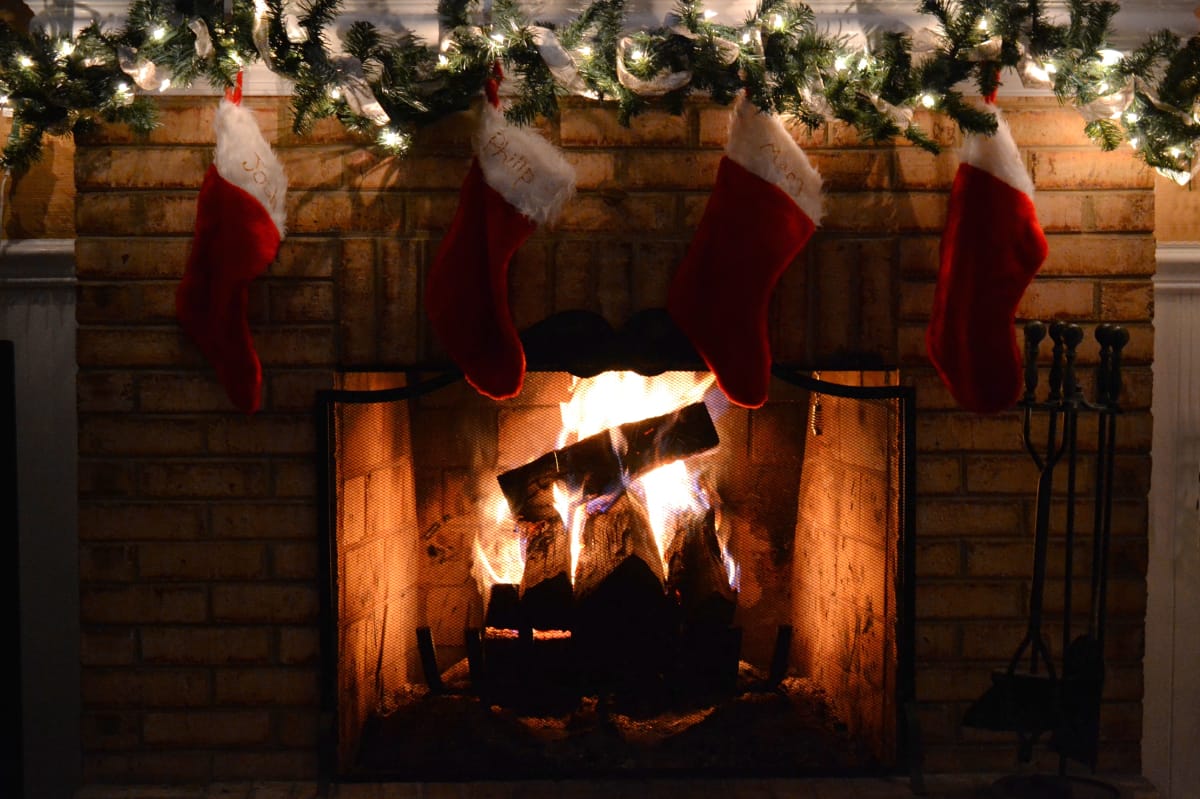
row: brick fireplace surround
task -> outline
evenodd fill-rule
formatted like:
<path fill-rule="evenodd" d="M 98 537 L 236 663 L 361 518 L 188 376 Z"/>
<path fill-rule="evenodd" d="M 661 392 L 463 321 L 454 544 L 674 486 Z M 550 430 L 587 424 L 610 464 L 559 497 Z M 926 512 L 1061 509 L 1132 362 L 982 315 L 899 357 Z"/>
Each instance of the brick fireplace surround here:
<path fill-rule="evenodd" d="M 78 143 L 75 155 L 82 686 L 84 779 L 87 784 L 195 784 L 316 779 L 319 763 L 318 540 L 312 411 L 315 391 L 331 387 L 335 370 L 390 367 L 440 359 L 419 303 L 424 272 L 451 217 L 467 162 L 467 128 L 458 120 L 422 134 L 408 159 L 384 161 L 332 123 L 303 138 L 292 134 L 286 99 L 248 100 L 290 174 L 289 233 L 276 262 L 251 288 L 252 328 L 265 371 L 265 409 L 253 418 L 232 411 L 212 373 L 173 321 L 173 296 L 189 246 L 197 189 L 211 156 L 214 98 L 181 97 L 164 100 L 163 126 L 142 142 L 115 126 Z M 922 120 L 948 151 L 936 157 L 906 145 L 868 146 L 837 124 L 798 138 L 826 181 L 826 219 L 806 253 L 786 274 L 774 295 L 772 334 L 776 359 L 820 369 L 873 363 L 893 367 L 917 390 L 917 692 L 927 771 L 965 774 L 1011 771 L 1016 757 L 1012 738 L 965 729 L 958 721 L 1023 635 L 1027 601 L 1036 474 L 1021 446 L 1017 413 L 983 417 L 957 410 L 923 355 L 924 338 L 958 133 L 938 118 Z M 1108 680 L 1103 715 L 1102 770 L 1135 775 L 1140 771 L 1151 390 L 1154 193 L 1152 175 L 1125 150 L 1105 155 L 1084 138 L 1079 115 L 1047 98 L 1016 98 L 1002 102 L 1038 191 L 1036 205 L 1050 242 L 1050 257 L 1021 305 L 1021 318 L 1068 318 L 1090 329 L 1080 360 L 1095 364 L 1090 327 L 1102 319 L 1128 327 L 1125 415 L 1119 419 Z M 517 257 L 511 273 L 512 314 L 521 328 L 562 309 L 589 308 L 619 325 L 637 310 L 659 306 L 711 188 L 725 135 L 727 110 L 696 102 L 681 117 L 649 112 L 624 130 L 609 109 L 574 101 L 545 130 L 578 169 L 579 193 L 554 229 L 538 231 Z M 789 795 L 837 796 L 820 783 Z M 1090 484 L 1091 453 L 1083 453 L 1083 484 Z M 308 795 L 294 785 L 270 796 Z M 1062 600 L 1052 584 L 1049 607 Z"/>

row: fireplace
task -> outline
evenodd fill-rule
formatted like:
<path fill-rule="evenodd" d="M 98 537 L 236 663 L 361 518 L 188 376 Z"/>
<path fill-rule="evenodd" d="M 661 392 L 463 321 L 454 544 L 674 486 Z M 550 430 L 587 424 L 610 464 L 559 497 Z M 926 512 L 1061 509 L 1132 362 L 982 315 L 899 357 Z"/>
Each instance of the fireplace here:
<path fill-rule="evenodd" d="M 729 404 L 707 371 L 596 369 L 593 362 L 584 378 L 565 369 L 530 371 L 520 396 L 500 403 L 477 395 L 462 379 L 420 371 L 343 373 L 336 390 L 323 395 L 328 497 L 322 520 L 330 535 L 325 631 L 327 709 L 335 716 L 336 739 L 327 753 L 336 776 L 359 779 L 678 774 L 800 775 L 894 771 L 904 760 L 901 707 L 912 695 L 911 467 L 906 446 L 913 424 L 911 395 L 890 371 L 810 374 L 779 367 L 766 406 L 752 411 Z"/>

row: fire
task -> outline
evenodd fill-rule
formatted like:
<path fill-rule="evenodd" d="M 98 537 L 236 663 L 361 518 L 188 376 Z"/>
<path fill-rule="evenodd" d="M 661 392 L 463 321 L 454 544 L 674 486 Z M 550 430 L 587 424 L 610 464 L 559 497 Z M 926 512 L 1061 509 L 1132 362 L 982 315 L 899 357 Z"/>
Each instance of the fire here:
<path fill-rule="evenodd" d="M 631 372 L 609 372 L 572 382 L 571 400 L 560 404 L 562 426 L 553 448 L 558 450 L 606 430 L 612 431 L 612 450 L 622 463 L 629 448 L 616 426 L 670 413 L 702 400 L 715 381 L 710 374 L 675 373 L 651 378 Z M 585 500 L 560 481 L 552 485 L 553 503 L 570 542 L 570 580 L 574 583 L 583 546 L 583 531 L 589 514 L 603 512 L 621 491 L 629 491 L 644 505 L 664 574 L 668 572 L 670 547 L 676 534 L 693 520 L 715 511 L 719 521 L 719 504 L 701 484 L 699 474 L 684 460 L 675 460 L 635 477 L 625 473 L 615 495 Z M 504 498 L 498 498 L 494 524 L 476 540 L 476 577 L 486 598 L 489 587 L 498 583 L 520 583 L 524 572 L 524 548 L 521 525 L 513 521 Z M 737 589 L 738 569 L 727 548 L 728 534 L 718 526 L 722 561 L 730 586 Z"/>

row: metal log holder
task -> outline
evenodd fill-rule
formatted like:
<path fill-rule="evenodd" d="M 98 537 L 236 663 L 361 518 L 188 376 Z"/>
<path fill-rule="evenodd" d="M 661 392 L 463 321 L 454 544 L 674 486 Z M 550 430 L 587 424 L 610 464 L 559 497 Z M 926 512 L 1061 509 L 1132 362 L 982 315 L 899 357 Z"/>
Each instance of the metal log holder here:
<path fill-rule="evenodd" d="M 1025 391 L 1018 404 L 1023 410 L 1022 436 L 1025 448 L 1039 471 L 1036 505 L 1031 589 L 1027 630 L 1005 670 L 993 672 L 991 687 L 966 711 L 965 726 L 1017 733 L 1019 761 L 1030 762 L 1036 741 L 1048 733 L 1051 748 L 1058 753 L 1063 792 L 1057 793 L 1048 785 L 1040 785 L 1038 796 L 1080 796 L 1078 778 L 1073 793 L 1065 775 L 1068 758 L 1095 770 L 1098 750 L 1100 705 L 1104 679 L 1104 640 L 1116 426 L 1121 386 L 1121 353 L 1129 338 L 1128 332 L 1116 325 L 1100 324 L 1094 333 L 1100 348 L 1095 401 L 1086 400 L 1076 374 L 1077 349 L 1084 336 L 1080 326 L 1056 321 L 1048 327 L 1038 320 L 1025 325 Z M 1094 516 L 1091 543 L 1090 603 L 1086 630 L 1075 637 L 1072 628 L 1075 563 L 1079 415 L 1096 414 L 1098 427 L 1094 493 Z M 1062 541 L 1065 549 L 1063 570 L 1062 661 L 1058 670 L 1042 628 L 1054 474 L 1060 464 L 1066 468 L 1066 508 Z M 1048 333 L 1052 343 L 1046 399 L 1037 399 L 1039 350 Z M 1045 416 L 1046 436 L 1040 446 L 1034 433 L 1034 416 Z M 1014 790 L 1027 790 L 1033 786 L 1021 785 Z"/>

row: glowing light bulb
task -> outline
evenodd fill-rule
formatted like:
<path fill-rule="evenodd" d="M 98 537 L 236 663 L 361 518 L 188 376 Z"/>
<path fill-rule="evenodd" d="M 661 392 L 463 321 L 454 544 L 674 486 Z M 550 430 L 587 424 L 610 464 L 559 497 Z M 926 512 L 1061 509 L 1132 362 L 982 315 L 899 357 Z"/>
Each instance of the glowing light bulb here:
<path fill-rule="evenodd" d="M 19 66 L 26 69 L 31 68 L 34 64 L 33 59 L 26 55 L 21 55 L 17 60 Z"/>
<path fill-rule="evenodd" d="M 706 9 L 703 15 L 706 20 L 710 20 L 718 16 L 718 12 L 714 10 L 710 9 Z"/>
<path fill-rule="evenodd" d="M 1182 155 L 1182 149 L 1177 146 L 1171 146 L 1168 151 L 1171 156 L 1177 158 Z"/>
<path fill-rule="evenodd" d="M 388 128 L 381 132 L 378 139 L 381 145 L 387 148 L 392 149 L 401 148 L 405 142 L 405 137 L 400 133 L 392 129 Z"/>
<path fill-rule="evenodd" d="M 634 61 L 638 61 L 642 60 L 645 56 L 644 50 L 639 49 L 634 49 L 631 53 L 631 57 Z"/>
<path fill-rule="evenodd" d="M 1103 81 L 1098 84 L 1097 88 L 1097 92 L 1101 95 L 1107 95 L 1110 91 L 1110 87 L 1108 83 Z"/>
<path fill-rule="evenodd" d="M 127 94 L 129 91 L 129 87 L 127 83 L 123 82 L 119 82 L 116 86 L 115 89 L 118 94 Z"/>
<path fill-rule="evenodd" d="M 231 51 L 229 56 L 231 61 L 235 64 L 239 66 L 243 66 L 243 60 L 239 54 L 235 51 Z"/>
<path fill-rule="evenodd" d="M 58 49 L 61 56 L 66 57 L 70 56 L 74 52 L 75 48 L 74 44 L 69 40 L 63 40 L 60 44 Z"/>
<path fill-rule="evenodd" d="M 1137 136 L 1129 138 L 1129 143 L 1132 148 L 1136 149 L 1140 148 L 1141 144 L 1141 139 Z"/>
<path fill-rule="evenodd" d="M 439 67 L 444 67 L 449 64 L 449 60 L 447 56 L 443 54 L 439 54 L 438 59 L 438 63 Z"/>
<path fill-rule="evenodd" d="M 171 80 L 168 78 L 162 80 L 158 89 L 159 92 L 164 92 L 168 90 L 171 86 Z"/>
<path fill-rule="evenodd" d="M 989 27 L 988 19 L 985 17 L 979 19 L 977 23 L 977 29 L 981 31 L 987 31 Z"/>
<path fill-rule="evenodd" d="M 834 66 L 836 70 L 844 70 L 849 62 L 845 56 L 839 56 L 835 58 Z"/>
<path fill-rule="evenodd" d="M 591 57 L 593 51 L 591 47 L 587 45 L 585 45 L 579 48 L 580 54 L 585 57 Z"/>
<path fill-rule="evenodd" d="M 1128 111 L 1124 116 L 1125 121 L 1130 124 L 1134 124 L 1139 121 L 1140 117 L 1137 113 L 1133 111 Z"/>
<path fill-rule="evenodd" d="M 166 34 L 165 28 L 158 26 L 153 29 L 150 34 L 152 39 L 155 41 L 161 41 L 165 38 Z"/>
<path fill-rule="evenodd" d="M 1110 67 L 1117 65 L 1124 58 L 1124 54 L 1119 51 L 1111 49 L 1104 49 L 1097 52 L 1099 53 L 1101 66 Z"/>
<path fill-rule="evenodd" d="M 749 32 L 742 33 L 741 40 L 742 44 L 747 44 L 751 41 L 751 36 Z"/>
<path fill-rule="evenodd" d="M 936 104 L 936 99 L 932 94 L 926 93 L 922 95 L 920 101 L 922 106 L 931 110 Z"/>
<path fill-rule="evenodd" d="M 333 86 L 328 93 L 330 98 L 335 101 L 341 99 L 342 94 L 339 88 Z"/>
<path fill-rule="evenodd" d="M 870 65 L 869 61 L 865 56 L 858 61 L 857 66 L 857 70 L 866 70 Z"/>
<path fill-rule="evenodd" d="M 1057 73 L 1057 66 L 1053 62 L 1047 61 L 1044 66 L 1045 72 L 1050 75 L 1053 75 Z"/>
<path fill-rule="evenodd" d="M 494 32 L 490 37 L 493 41 L 499 44 L 504 44 L 505 38 L 503 34 L 499 32 Z"/>
<path fill-rule="evenodd" d="M 443 53 L 448 51 L 452 45 L 452 40 L 448 37 L 442 39 L 439 46 L 441 51 Z"/>
<path fill-rule="evenodd" d="M 781 14 L 775 13 L 772 18 L 772 26 L 777 30 L 782 30 L 784 26 L 784 19 Z"/>

